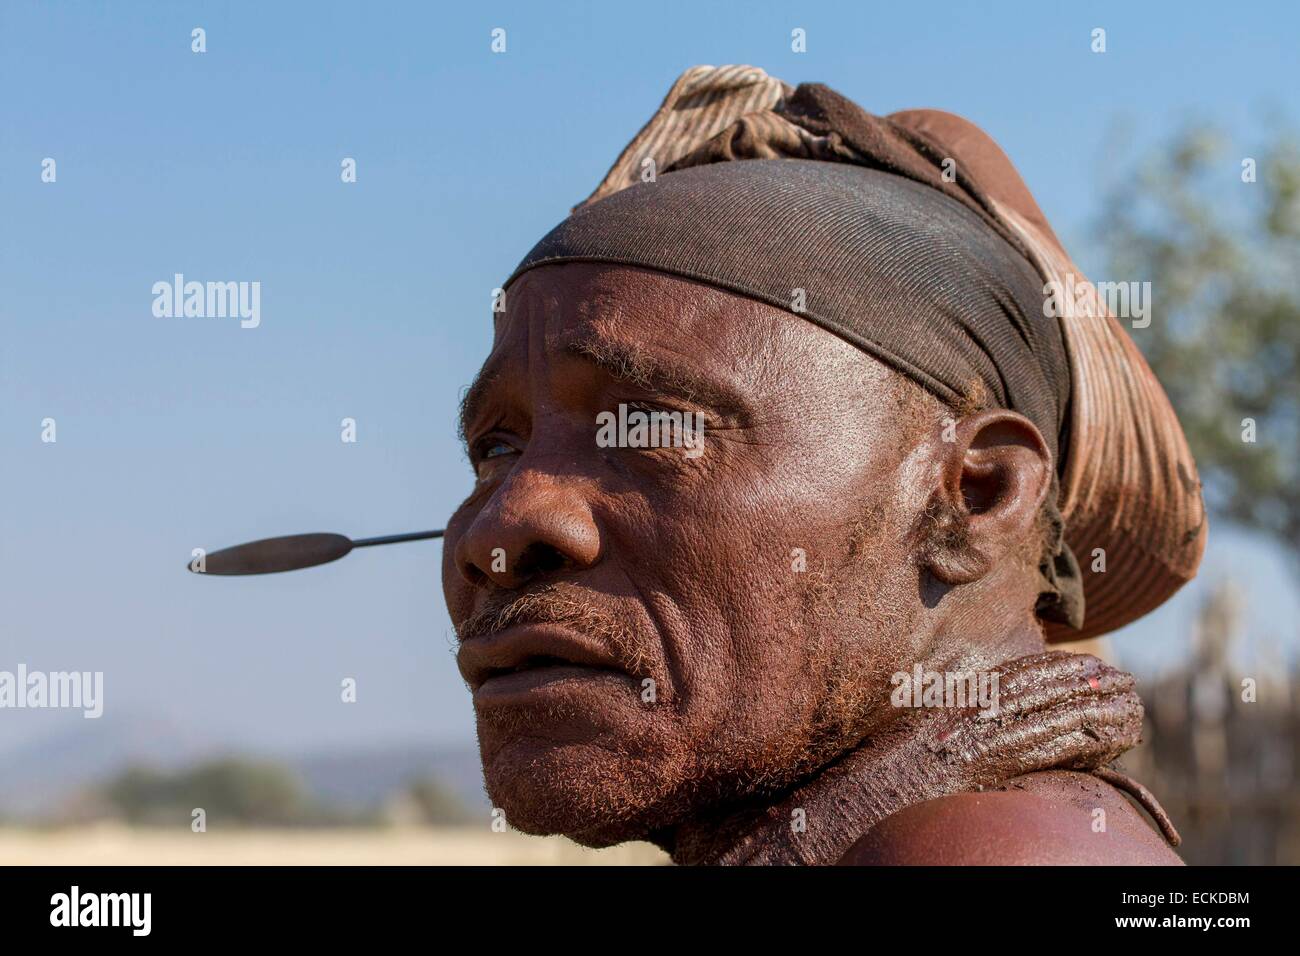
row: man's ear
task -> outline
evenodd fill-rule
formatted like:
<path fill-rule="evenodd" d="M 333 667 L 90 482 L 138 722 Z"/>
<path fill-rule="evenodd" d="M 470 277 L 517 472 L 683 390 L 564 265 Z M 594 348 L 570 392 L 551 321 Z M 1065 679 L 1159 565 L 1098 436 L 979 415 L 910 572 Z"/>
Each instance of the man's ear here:
<path fill-rule="evenodd" d="M 942 442 L 941 483 L 931 503 L 931 526 L 923 560 L 936 579 L 951 585 L 969 583 L 985 576 L 995 564 L 1020 550 L 1037 520 L 1044 502 L 1052 487 L 1053 459 L 1037 427 L 1022 415 L 1001 408 L 978 412 L 961 420 L 947 435 L 954 440 Z"/>

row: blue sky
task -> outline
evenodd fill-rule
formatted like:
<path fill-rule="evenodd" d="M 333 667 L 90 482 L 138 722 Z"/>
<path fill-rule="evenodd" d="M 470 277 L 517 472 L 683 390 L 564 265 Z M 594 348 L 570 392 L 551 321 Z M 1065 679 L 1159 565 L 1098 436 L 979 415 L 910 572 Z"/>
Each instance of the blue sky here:
<path fill-rule="evenodd" d="M 589 192 L 680 71 L 697 63 L 751 63 L 789 81 L 822 80 L 876 112 L 928 105 L 972 118 L 1003 145 L 1086 270 L 1100 261 L 1089 227 L 1116 154 L 1139 150 L 1189 119 L 1214 119 L 1249 156 L 1263 116 L 1300 117 L 1296 5 L 1207 6 L 1090 3 L 1071 13 L 1053 4 L 915 5 L 852 3 L 462 4 L 92 2 L 39 4 L 7 0 L 0 8 L 0 477 L 1 668 L 105 670 L 107 712 L 144 713 L 240 746 L 317 749 L 398 739 L 471 740 L 470 702 L 454 667 L 435 542 L 373 550 L 334 565 L 280 578 L 200 580 L 182 571 L 190 550 L 296 531 L 326 530 L 361 536 L 440 526 L 471 483 L 452 425 L 457 398 L 489 348 L 491 293 L 531 244 Z M 1295 641 L 1294 582 L 1264 544 L 1215 529 L 1204 579 L 1234 570 L 1253 596 L 1256 631 Z M 242 330 L 236 320 L 154 318 L 150 286 L 179 272 L 196 279 L 261 281 L 261 327 Z M 1122 657 L 1150 670 L 1168 664 L 1186 645 L 1200 584 L 1115 640 Z M 68 713 L 10 711 L 0 718 L 0 749 L 80 724 Z M 358 679 L 358 704 L 339 704 L 339 680 Z M 359 442 L 339 442 L 341 418 L 357 419 Z M 1090 30 L 1107 29 L 1107 54 L 1090 53 Z M 357 159 L 358 183 L 340 183 L 342 158 Z M 58 443 L 40 443 L 40 421 L 57 419 Z M 507 53 L 489 52 L 492 28 L 507 29 Z M 808 53 L 790 52 L 792 28 L 807 30 Z M 207 53 L 191 53 L 192 28 L 206 29 Z M 57 160 L 57 183 L 40 182 L 43 158 Z"/>

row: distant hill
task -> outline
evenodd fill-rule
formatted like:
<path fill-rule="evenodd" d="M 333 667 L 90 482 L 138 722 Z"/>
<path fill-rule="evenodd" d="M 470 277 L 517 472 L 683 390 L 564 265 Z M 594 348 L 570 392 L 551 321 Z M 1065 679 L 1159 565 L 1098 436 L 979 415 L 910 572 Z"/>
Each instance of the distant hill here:
<path fill-rule="evenodd" d="M 223 756 L 251 757 L 279 762 L 298 774 L 311 797 L 324 804 L 353 809 L 377 805 L 412 781 L 423 778 L 435 778 L 471 812 L 488 808 L 476 747 L 472 744 L 400 743 L 303 753 L 288 753 L 237 748 L 163 719 L 117 714 L 55 733 L 34 743 L 0 752 L 0 818 L 31 819 L 56 813 L 59 807 L 136 763 L 171 771 Z"/>
<path fill-rule="evenodd" d="M 133 762 L 145 763 L 166 770 L 219 755 L 224 748 L 202 734 L 184 730 L 171 721 L 133 715 L 106 714 L 98 720 L 79 722 L 29 744 L 0 752 L 0 815 L 23 817 L 49 811 L 90 784 L 108 778 Z"/>

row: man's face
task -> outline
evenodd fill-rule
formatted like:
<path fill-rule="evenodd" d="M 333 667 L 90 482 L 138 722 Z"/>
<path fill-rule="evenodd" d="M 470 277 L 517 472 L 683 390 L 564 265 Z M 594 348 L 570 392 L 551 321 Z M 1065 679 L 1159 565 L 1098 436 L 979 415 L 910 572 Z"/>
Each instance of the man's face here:
<path fill-rule="evenodd" d="M 509 290 L 507 311 L 497 319 L 494 348 L 466 402 L 464 430 L 479 481 L 448 525 L 443 570 L 445 594 L 461 640 L 457 662 L 472 691 L 488 792 L 513 827 L 529 832 L 561 832 L 594 846 L 644 836 L 723 800 L 778 789 L 850 747 L 889 717 L 889 676 L 917 659 L 915 619 L 921 607 L 910 533 L 934 482 L 930 427 L 910 420 L 893 373 L 848 343 L 792 314 L 683 279 L 631 268 L 567 264 L 530 270 Z M 682 447 L 605 447 L 598 439 L 600 413 L 620 407 L 704 414 L 701 455 Z"/>

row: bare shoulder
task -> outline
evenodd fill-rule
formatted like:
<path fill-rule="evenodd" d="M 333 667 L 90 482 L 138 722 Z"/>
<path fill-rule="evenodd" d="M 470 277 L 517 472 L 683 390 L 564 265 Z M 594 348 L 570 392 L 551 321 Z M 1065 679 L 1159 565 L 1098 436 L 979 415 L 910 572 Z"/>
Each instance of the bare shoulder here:
<path fill-rule="evenodd" d="M 841 865 L 1183 865 L 1181 860 L 1142 813 L 1115 788 L 1089 774 L 1066 771 L 1048 771 L 1018 777 L 997 790 L 954 794 L 916 804 L 889 816 L 863 835 L 841 859 Z"/>

